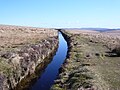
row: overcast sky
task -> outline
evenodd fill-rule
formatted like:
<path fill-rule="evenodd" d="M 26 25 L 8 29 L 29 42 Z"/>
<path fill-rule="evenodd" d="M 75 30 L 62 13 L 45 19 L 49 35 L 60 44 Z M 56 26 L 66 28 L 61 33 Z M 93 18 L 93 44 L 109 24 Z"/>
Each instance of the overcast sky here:
<path fill-rule="evenodd" d="M 71 28 L 75 28 L 92 27 L 111 28 L 120 28 L 120 0 L 0 0 L 0 24 L 20 25 L 26 26 L 45 27 L 49 27 L 56 28 L 54 27 Z"/>

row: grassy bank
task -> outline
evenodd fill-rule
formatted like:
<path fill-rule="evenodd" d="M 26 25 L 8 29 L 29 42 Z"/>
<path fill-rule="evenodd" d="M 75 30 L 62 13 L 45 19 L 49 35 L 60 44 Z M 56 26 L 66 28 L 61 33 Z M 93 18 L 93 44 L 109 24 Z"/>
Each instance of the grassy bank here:
<path fill-rule="evenodd" d="M 42 68 L 43 70 L 44 68 L 49 61 L 47 58 L 51 58 L 55 52 L 58 46 L 58 31 L 53 29 L 42 28 L 28 27 L 16 26 L 4 25 L 0 25 L 0 43 L 1 41 L 0 48 L 0 90 L 10 90 L 16 87 L 16 86 L 20 86 L 22 88 L 17 87 L 16 90 L 21 90 L 28 85 L 31 80 L 32 79 L 36 78 L 39 76 L 37 72 L 37 71 L 42 72 Z M 22 80 L 22 84 L 18 84 L 21 82 Z M 37 70 L 36 68 L 37 66 Z"/>
<path fill-rule="evenodd" d="M 55 83 L 51 89 L 54 90 L 119 90 L 120 88 L 120 78 L 119 80 L 120 73 L 120 69 L 119 71 L 120 65 L 120 58 L 114 51 L 114 54 L 111 50 L 111 46 L 115 47 L 112 42 L 113 39 L 111 39 L 111 37 L 107 37 L 105 36 L 110 34 L 107 34 L 95 32 L 93 36 L 90 31 L 89 33 L 84 32 L 76 33 L 74 31 L 70 32 L 71 31 L 65 31 L 67 32 L 63 32 L 68 36 L 69 36 L 70 46 L 68 56 L 65 62 L 60 71 L 60 72 L 59 76 L 57 80 L 55 80 Z M 114 39 L 115 42 L 119 42 L 117 40 L 119 39 Z"/>

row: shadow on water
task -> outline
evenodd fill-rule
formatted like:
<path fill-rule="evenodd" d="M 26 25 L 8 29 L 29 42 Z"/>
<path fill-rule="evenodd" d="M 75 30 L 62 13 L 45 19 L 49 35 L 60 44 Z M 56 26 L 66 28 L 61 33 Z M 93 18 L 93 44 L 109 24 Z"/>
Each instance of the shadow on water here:
<path fill-rule="evenodd" d="M 31 90 L 49 90 L 53 84 L 55 79 L 56 79 L 59 72 L 59 69 L 63 63 L 67 55 L 67 50 L 68 48 L 67 43 L 60 32 L 59 33 L 59 44 L 58 49 L 55 56 L 54 55 L 53 59 L 50 64 L 49 63 L 45 70 L 41 76 L 36 82 L 30 89 Z"/>

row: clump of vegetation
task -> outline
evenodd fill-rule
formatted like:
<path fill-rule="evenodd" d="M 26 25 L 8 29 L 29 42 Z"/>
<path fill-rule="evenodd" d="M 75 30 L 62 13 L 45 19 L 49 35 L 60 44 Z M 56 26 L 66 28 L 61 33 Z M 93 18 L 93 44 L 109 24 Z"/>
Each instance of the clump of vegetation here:
<path fill-rule="evenodd" d="M 120 55 L 120 45 L 117 45 L 112 51 L 112 53 L 116 53 L 119 57 Z"/>
<path fill-rule="evenodd" d="M 12 69 L 11 65 L 10 65 L 6 62 L 5 61 L 3 58 L 0 58 L 0 72 L 1 72 L 7 76 L 10 76 L 12 71 Z"/>

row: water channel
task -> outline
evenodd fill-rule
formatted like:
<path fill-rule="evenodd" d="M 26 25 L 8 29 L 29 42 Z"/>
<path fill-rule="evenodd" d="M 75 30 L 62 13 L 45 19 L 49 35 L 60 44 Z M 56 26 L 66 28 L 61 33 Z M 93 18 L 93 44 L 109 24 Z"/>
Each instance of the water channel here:
<path fill-rule="evenodd" d="M 48 65 L 45 69 L 43 73 L 36 82 L 30 89 L 31 90 L 50 90 L 51 86 L 54 84 L 54 80 L 57 78 L 59 71 L 59 69 L 63 63 L 67 55 L 67 52 L 68 48 L 66 40 L 64 38 L 60 32 L 59 33 L 59 44 L 58 49 L 55 55 L 54 55 L 53 59 Z"/>

